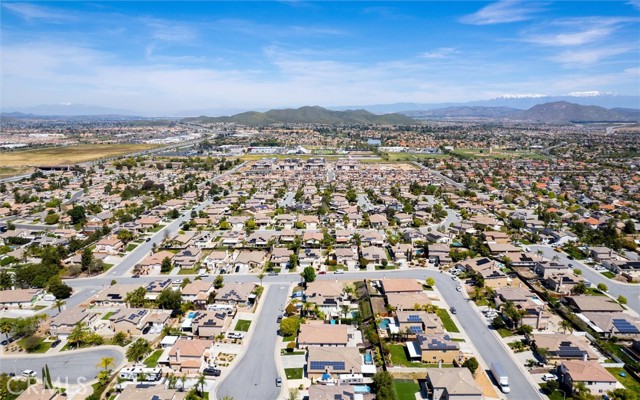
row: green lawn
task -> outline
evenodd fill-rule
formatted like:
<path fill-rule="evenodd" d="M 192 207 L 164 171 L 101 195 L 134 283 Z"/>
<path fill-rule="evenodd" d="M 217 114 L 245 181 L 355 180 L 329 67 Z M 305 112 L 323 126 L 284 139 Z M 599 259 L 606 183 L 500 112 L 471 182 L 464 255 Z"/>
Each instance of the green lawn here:
<path fill-rule="evenodd" d="M 138 245 L 139 244 L 131 243 L 126 247 L 126 252 L 129 252 L 135 249 Z"/>
<path fill-rule="evenodd" d="M 28 353 L 35 354 L 39 354 L 46 353 L 51 347 L 52 343 L 51 341 L 45 342 L 44 337 L 40 339 L 39 343 Z M 27 338 L 23 338 L 23 339 L 18 340 L 17 343 L 20 347 L 24 348 L 24 343 Z"/>
<path fill-rule="evenodd" d="M 622 368 L 606 368 L 617 380 L 625 386 L 625 388 L 632 392 L 640 393 L 640 383 L 630 376 L 629 372 L 626 371 Z M 623 371 L 627 375 L 624 377 L 619 375 Z"/>
<path fill-rule="evenodd" d="M 178 275 L 196 275 L 198 272 L 198 268 L 194 268 L 190 269 L 186 268 L 181 268 L 178 273 Z"/>
<path fill-rule="evenodd" d="M 164 350 L 156 350 L 148 357 L 144 360 L 144 362 L 145 366 L 149 368 L 153 368 L 157 366 L 158 360 L 162 354 Z"/>
<path fill-rule="evenodd" d="M 250 320 L 238 320 L 234 330 L 239 331 L 248 332 L 251 322 Z"/>
<path fill-rule="evenodd" d="M 112 311 L 110 311 L 106 313 L 105 314 L 102 318 L 102 320 L 108 320 L 111 316 L 115 314 L 117 312 Z"/>
<path fill-rule="evenodd" d="M 415 394 L 420 391 L 420 387 L 418 383 L 413 380 L 396 379 L 393 383 L 395 391 L 399 400 L 415 400 L 416 397 Z"/>
<path fill-rule="evenodd" d="M 290 342 L 295 341 L 296 337 L 295 335 L 290 335 L 292 336 L 283 336 L 282 342 Z"/>
<path fill-rule="evenodd" d="M 287 349 L 282 349 L 281 351 L 281 355 L 284 356 L 299 355 L 303 355 L 307 353 L 304 351 L 295 351 L 289 352 L 285 350 Z"/>
<path fill-rule="evenodd" d="M 302 379 L 303 375 L 303 368 L 288 368 L 284 370 L 286 371 L 285 372 L 287 379 Z"/>
<path fill-rule="evenodd" d="M 405 347 L 404 345 L 389 345 L 390 353 L 391 357 L 391 361 L 394 366 L 417 367 L 425 367 L 425 364 L 421 362 L 413 362 L 408 360 Z"/>
<path fill-rule="evenodd" d="M 505 337 L 513 336 L 514 335 L 513 332 L 508 329 L 504 328 L 500 328 L 499 330 L 498 328 L 498 334 L 499 332 L 500 336 L 504 338 Z"/>
<path fill-rule="evenodd" d="M 376 265 L 375 268 L 375 270 L 394 270 L 398 268 L 396 266 L 388 265 L 385 267 L 384 267 L 380 265 Z"/>
<path fill-rule="evenodd" d="M 152 230 L 151 228 L 151 232 L 157 233 L 159 231 L 166 226 L 162 224 L 161 224 L 157 226 L 155 226 Z"/>
<path fill-rule="evenodd" d="M 612 273 L 614 272 L 609 271 L 603 271 L 605 272 L 601 272 L 601 274 L 610 279 L 614 279 L 616 275 L 616 274 Z"/>
<path fill-rule="evenodd" d="M 443 309 L 438 309 L 436 313 L 443 323 L 445 329 L 449 332 L 453 333 L 457 333 L 461 332 L 459 330 L 451 318 L 447 310 Z"/>

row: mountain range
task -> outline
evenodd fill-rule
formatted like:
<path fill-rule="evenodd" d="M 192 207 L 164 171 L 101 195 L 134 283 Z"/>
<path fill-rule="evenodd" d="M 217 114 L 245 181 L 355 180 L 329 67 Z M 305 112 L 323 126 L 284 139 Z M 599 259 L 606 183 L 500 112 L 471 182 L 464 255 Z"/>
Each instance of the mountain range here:
<path fill-rule="evenodd" d="M 317 106 L 307 106 L 295 109 L 276 109 L 265 112 L 259 112 L 253 111 L 237 114 L 232 116 L 216 117 L 204 117 L 186 118 L 185 121 L 192 122 L 217 122 L 236 123 L 244 125 L 264 125 L 280 123 L 308 123 L 331 124 L 374 124 L 397 125 L 415 124 L 415 120 L 407 116 L 395 113 L 377 115 L 365 110 L 357 110 L 335 111 Z"/>

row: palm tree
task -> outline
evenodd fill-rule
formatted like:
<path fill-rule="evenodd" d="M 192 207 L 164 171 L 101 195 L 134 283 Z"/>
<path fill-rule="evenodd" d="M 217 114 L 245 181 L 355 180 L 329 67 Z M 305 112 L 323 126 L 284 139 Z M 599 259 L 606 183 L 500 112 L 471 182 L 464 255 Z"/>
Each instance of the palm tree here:
<path fill-rule="evenodd" d="M 539 257 L 539 262 L 543 261 L 542 260 L 542 257 L 544 253 L 543 252 L 541 249 L 537 249 L 539 250 L 536 250 L 536 255 L 540 256 Z"/>
<path fill-rule="evenodd" d="M 151 350 L 151 345 L 147 340 L 140 338 L 133 343 L 129 348 L 126 353 L 127 358 L 131 361 L 137 361 L 141 359 L 148 354 Z"/>
<path fill-rule="evenodd" d="M 184 391 L 185 389 L 185 383 L 187 379 L 186 374 L 182 374 L 180 378 L 181 383 L 181 387 L 180 391 Z"/>
<path fill-rule="evenodd" d="M 0 319 L 0 333 L 6 334 L 5 335 L 7 340 L 9 339 L 9 335 L 13 330 L 14 325 L 13 320 L 14 319 Z"/>
<path fill-rule="evenodd" d="M 65 301 L 60 299 L 56 299 L 54 305 L 55 306 L 58 308 L 59 313 L 61 312 L 61 308 L 67 303 Z"/>
<path fill-rule="evenodd" d="M 202 396 L 204 393 L 204 386 L 206 382 L 205 376 L 201 373 L 198 376 L 196 386 L 200 388 L 199 392 Z"/>
<path fill-rule="evenodd" d="M 262 272 L 260 272 L 257 276 L 260 281 L 260 286 L 262 286 L 263 280 L 265 276 L 266 275 Z"/>
<path fill-rule="evenodd" d="M 100 361 L 97 365 L 97 366 L 105 371 L 110 371 L 111 367 L 115 367 L 115 361 L 113 357 L 102 357 Z"/>
<path fill-rule="evenodd" d="M 566 320 L 562 320 L 559 325 L 560 329 L 562 329 L 563 333 L 566 333 L 567 331 L 571 332 L 573 331 L 573 327 L 570 321 Z"/>

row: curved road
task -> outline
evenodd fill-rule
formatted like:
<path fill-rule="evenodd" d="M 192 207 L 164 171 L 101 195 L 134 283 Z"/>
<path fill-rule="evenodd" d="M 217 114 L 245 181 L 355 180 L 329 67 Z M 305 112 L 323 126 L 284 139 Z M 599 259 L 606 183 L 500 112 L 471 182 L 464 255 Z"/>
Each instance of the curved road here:
<path fill-rule="evenodd" d="M 103 357 L 114 357 L 115 370 L 122 365 L 124 359 L 124 349 L 114 346 L 102 346 L 94 349 L 84 349 L 73 351 L 66 351 L 52 355 L 35 355 L 31 354 L 27 355 L 3 356 L 0 360 L 0 372 L 5 373 L 15 373 L 19 376 L 21 372 L 26 369 L 34 370 L 40 378 L 42 369 L 45 365 L 48 365 L 52 380 L 65 384 L 80 384 L 93 381 L 101 369 L 97 365 Z"/>
<path fill-rule="evenodd" d="M 222 398 L 228 394 L 236 400 L 273 400 L 279 398 L 282 388 L 275 385 L 275 381 L 278 374 L 278 370 L 275 360 L 276 343 L 279 338 L 277 334 L 278 328 L 277 317 L 286 304 L 288 292 L 288 284 L 271 284 L 266 295 L 262 297 L 263 302 L 260 315 L 255 326 L 245 353 L 229 374 L 218 387 L 215 398 Z"/>

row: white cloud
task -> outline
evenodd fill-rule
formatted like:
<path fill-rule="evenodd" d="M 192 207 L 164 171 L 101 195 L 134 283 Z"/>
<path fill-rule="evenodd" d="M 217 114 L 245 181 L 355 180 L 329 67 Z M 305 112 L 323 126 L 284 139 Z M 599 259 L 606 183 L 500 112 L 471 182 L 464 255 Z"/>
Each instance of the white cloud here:
<path fill-rule="evenodd" d="M 631 0 L 626 3 L 632 6 L 638 10 L 640 10 L 640 0 Z"/>
<path fill-rule="evenodd" d="M 34 20 L 38 19 L 56 23 L 68 21 L 75 19 L 70 13 L 63 13 L 57 10 L 37 5 L 26 3 L 9 3 L 3 2 L 1 7 L 18 15 L 27 20 Z"/>
<path fill-rule="evenodd" d="M 452 48 L 439 48 L 432 51 L 423 53 L 421 55 L 422 58 L 429 59 L 442 59 L 449 58 L 449 57 L 457 52 L 456 49 Z"/>
<path fill-rule="evenodd" d="M 472 14 L 462 17 L 460 21 L 467 24 L 480 25 L 484 25 L 517 22 L 532 19 L 535 15 L 544 9 L 544 4 L 529 2 L 510 0 L 502 0 L 489 5 Z"/>
<path fill-rule="evenodd" d="M 561 64 L 566 67 L 583 67 L 595 64 L 606 58 L 623 54 L 633 51 L 637 51 L 637 48 L 632 46 L 608 46 L 606 47 L 564 51 L 557 55 L 550 58 L 553 61 Z"/>
<path fill-rule="evenodd" d="M 523 33 L 523 41 L 536 44 L 548 46 L 578 46 L 590 43 L 601 41 L 608 38 L 614 33 L 626 24 L 639 22 L 637 18 L 614 18 L 592 17 L 586 17 L 582 18 L 572 18 L 556 20 L 546 23 L 540 24 L 529 29 Z M 548 32 L 558 31 L 554 33 Z"/>

